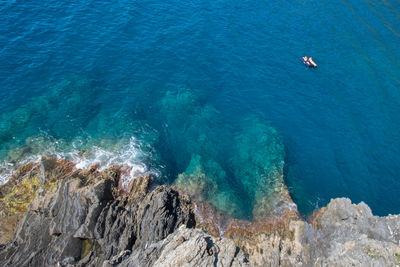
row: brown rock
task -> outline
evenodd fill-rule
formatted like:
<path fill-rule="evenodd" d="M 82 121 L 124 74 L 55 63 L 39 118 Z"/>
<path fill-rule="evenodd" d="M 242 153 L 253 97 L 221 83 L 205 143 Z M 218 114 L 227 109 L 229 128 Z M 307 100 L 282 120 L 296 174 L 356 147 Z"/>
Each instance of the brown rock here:
<path fill-rule="evenodd" d="M 13 236 L 14 236 L 15 230 L 18 227 L 22 217 L 21 215 L 12 215 L 10 216 L 0 217 L 0 244 L 4 244 L 12 240 Z"/>

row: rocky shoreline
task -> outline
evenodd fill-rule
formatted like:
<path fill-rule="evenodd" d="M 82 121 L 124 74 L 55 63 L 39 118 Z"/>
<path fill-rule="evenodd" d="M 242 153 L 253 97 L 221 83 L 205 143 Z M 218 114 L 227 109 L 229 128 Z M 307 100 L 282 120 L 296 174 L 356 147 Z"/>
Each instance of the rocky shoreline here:
<path fill-rule="evenodd" d="M 196 201 L 176 188 L 152 184 L 152 176 L 138 177 L 123 191 L 120 185 L 122 166 L 115 165 L 100 172 L 96 165 L 84 170 L 77 170 L 71 162 L 62 159 L 46 158 L 38 163 L 30 163 L 20 167 L 6 184 L 0 186 L 0 266 L 400 266 L 400 215 L 390 215 L 383 217 L 374 216 L 368 206 L 362 202 L 356 205 L 346 198 L 334 199 L 325 207 L 315 212 L 307 222 L 293 209 L 287 208 L 277 217 L 259 218 L 252 222 L 237 220 L 225 220 L 204 203 Z M 223 219 L 223 231 L 219 226 Z"/>

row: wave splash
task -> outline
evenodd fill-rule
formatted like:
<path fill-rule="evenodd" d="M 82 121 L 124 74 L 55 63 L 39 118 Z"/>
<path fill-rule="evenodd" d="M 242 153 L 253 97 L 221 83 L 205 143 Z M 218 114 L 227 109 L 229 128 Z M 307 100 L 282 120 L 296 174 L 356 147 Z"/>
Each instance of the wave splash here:
<path fill-rule="evenodd" d="M 133 136 L 127 140 L 120 140 L 110 145 L 109 141 L 107 148 L 99 142 L 99 144 L 84 148 L 82 145 L 82 140 L 76 140 L 72 143 L 68 143 L 62 140 L 55 140 L 50 137 L 37 136 L 29 138 L 25 146 L 9 151 L 7 159 L 0 163 L 0 184 L 4 183 L 9 179 L 16 168 L 29 162 L 39 162 L 44 157 L 54 157 L 58 159 L 67 159 L 73 162 L 76 169 L 85 169 L 96 164 L 100 171 L 111 166 L 116 164 L 124 166 L 124 173 L 122 176 L 122 186 L 127 187 L 130 181 L 138 176 L 150 174 L 157 178 L 161 176 L 159 168 L 155 168 L 151 162 L 151 157 L 143 151 L 141 142 Z"/>

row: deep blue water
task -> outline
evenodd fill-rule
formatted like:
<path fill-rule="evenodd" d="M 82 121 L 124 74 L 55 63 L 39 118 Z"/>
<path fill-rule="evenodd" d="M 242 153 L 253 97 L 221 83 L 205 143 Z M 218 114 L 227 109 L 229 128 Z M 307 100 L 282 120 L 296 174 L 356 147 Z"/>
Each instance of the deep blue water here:
<path fill-rule="evenodd" d="M 151 171 L 159 177 L 160 182 L 207 185 L 193 190 L 224 211 L 230 211 L 237 217 L 251 217 L 261 195 L 271 195 L 283 172 L 283 178 L 301 212 L 306 213 L 335 197 L 348 196 L 355 202 L 365 201 L 376 214 L 400 213 L 400 44 L 400 2 L 394 0 L 378 1 L 226 1 L 31 1 L 0 1 L 0 152 L 4 174 L 8 167 L 32 155 L 61 154 L 80 159 L 83 165 L 97 161 L 130 163 L 139 172 Z M 319 65 L 318 69 L 306 69 L 299 59 L 304 55 L 312 56 Z"/>

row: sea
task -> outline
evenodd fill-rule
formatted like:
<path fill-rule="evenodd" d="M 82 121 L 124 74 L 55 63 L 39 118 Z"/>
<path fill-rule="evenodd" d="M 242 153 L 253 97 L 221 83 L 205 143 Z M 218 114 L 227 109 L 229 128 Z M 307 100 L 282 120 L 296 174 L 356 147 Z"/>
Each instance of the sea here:
<path fill-rule="evenodd" d="M 0 183 L 5 183 L 17 167 L 29 161 L 38 161 L 43 157 L 67 158 L 75 162 L 77 168 L 85 168 L 97 162 L 103 168 L 116 164 L 127 166 L 126 184 L 139 175 L 152 174 L 159 184 L 170 184 L 184 188 L 229 216 L 251 220 L 260 205 L 273 209 L 281 191 L 287 188 L 300 213 L 306 215 L 337 197 L 347 197 L 356 203 L 365 201 L 376 215 L 400 214 L 400 2 L 396 0 L 342 0 L 322 1 L 310 0 L 244 1 L 222 0 L 119 0 L 113 1 L 95 0 L 50 0 L 38 1 L 1 0 L 0 5 Z M 316 69 L 307 68 L 301 61 L 302 56 L 311 56 L 318 65 Z"/>

